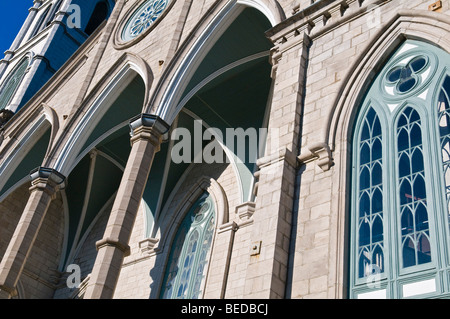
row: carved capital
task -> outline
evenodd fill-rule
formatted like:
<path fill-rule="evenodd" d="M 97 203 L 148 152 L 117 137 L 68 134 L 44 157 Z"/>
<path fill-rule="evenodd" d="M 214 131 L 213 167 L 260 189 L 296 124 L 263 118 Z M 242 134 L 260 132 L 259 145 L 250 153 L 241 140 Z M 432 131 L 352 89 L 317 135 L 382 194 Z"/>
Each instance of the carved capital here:
<path fill-rule="evenodd" d="M 109 238 L 105 238 L 96 242 L 96 246 L 97 250 L 99 250 L 105 247 L 113 247 L 123 252 L 124 256 L 129 256 L 131 251 L 130 246 L 119 241 L 120 240 Z"/>
<path fill-rule="evenodd" d="M 66 184 L 66 177 L 54 169 L 42 167 L 38 167 L 30 172 L 31 184 L 30 191 L 41 190 L 47 193 L 52 197 L 60 190 L 65 188 Z"/>
<path fill-rule="evenodd" d="M 170 129 L 170 125 L 168 124 L 158 116 L 149 114 L 141 114 L 130 121 L 131 141 L 132 144 L 138 140 L 142 139 L 146 139 L 156 146 L 160 145 L 162 141 L 168 139 L 168 133 Z"/>
<path fill-rule="evenodd" d="M 149 255 L 152 255 L 157 252 L 157 245 L 159 241 L 159 239 L 155 238 L 148 238 L 144 240 L 139 242 L 139 247 L 141 251 L 141 253 Z"/>

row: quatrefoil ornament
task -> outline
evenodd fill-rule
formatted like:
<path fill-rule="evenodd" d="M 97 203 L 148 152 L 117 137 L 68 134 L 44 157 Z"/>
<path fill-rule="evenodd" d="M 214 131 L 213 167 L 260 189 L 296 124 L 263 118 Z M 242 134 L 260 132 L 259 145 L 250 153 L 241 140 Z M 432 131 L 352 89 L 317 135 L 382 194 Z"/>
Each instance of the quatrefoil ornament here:
<path fill-rule="evenodd" d="M 404 66 L 397 66 L 392 69 L 387 73 L 386 77 L 386 81 L 390 84 L 395 86 L 398 93 L 404 94 L 410 91 L 415 87 L 416 87 L 420 80 L 420 75 L 425 69 L 428 63 L 427 58 L 423 56 L 419 56 L 414 58 L 410 61 Z"/>

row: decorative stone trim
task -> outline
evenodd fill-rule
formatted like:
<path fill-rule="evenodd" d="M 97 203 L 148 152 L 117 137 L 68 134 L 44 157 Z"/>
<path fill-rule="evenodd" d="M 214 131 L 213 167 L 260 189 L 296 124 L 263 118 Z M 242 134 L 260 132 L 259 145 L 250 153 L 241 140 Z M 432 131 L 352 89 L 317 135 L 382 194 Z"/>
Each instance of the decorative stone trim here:
<path fill-rule="evenodd" d="M 299 164 L 302 165 L 313 161 L 317 161 L 317 165 L 324 171 L 328 171 L 332 167 L 333 163 L 332 153 L 329 146 L 324 143 L 317 143 L 309 146 L 307 150 L 300 155 L 298 157 Z"/>
<path fill-rule="evenodd" d="M 150 140 L 153 145 L 159 146 L 162 140 L 168 140 L 168 134 L 170 129 L 170 125 L 168 124 L 159 117 L 155 115 L 147 114 L 141 114 L 131 120 L 129 125 L 131 133 L 131 145 L 137 140 L 142 138 L 146 138 Z"/>
<path fill-rule="evenodd" d="M 224 224 L 223 224 L 219 227 L 218 232 L 220 234 L 228 231 L 232 231 L 236 232 L 240 227 L 238 224 L 232 221 L 233 222 L 231 222 Z"/>
<path fill-rule="evenodd" d="M 30 192 L 38 189 L 42 190 L 47 193 L 51 196 L 54 196 L 56 192 L 60 190 L 65 188 L 66 184 L 66 177 L 61 174 L 54 169 L 42 167 L 38 167 L 30 172 L 31 182 Z"/>
<path fill-rule="evenodd" d="M 124 253 L 124 256 L 129 256 L 131 251 L 130 246 L 126 244 L 121 243 L 119 240 L 110 238 L 105 238 L 96 242 L 96 245 L 97 251 L 104 247 L 110 246 L 118 249 Z"/>
<path fill-rule="evenodd" d="M 158 249 L 157 245 L 159 243 L 159 239 L 155 238 L 148 238 L 139 242 L 139 247 L 142 254 L 153 256 L 154 255 L 159 251 L 159 247 Z"/>
<path fill-rule="evenodd" d="M 255 210 L 256 204 L 253 202 L 246 202 L 236 207 L 236 215 L 238 216 L 239 220 L 238 226 L 240 228 L 251 225 L 254 221 L 253 217 Z"/>
<path fill-rule="evenodd" d="M 286 148 L 282 148 L 277 152 L 275 152 L 271 155 L 263 157 L 257 160 L 257 165 L 260 169 L 266 167 L 284 160 L 292 166 L 295 167 L 297 166 L 297 160 L 295 155 L 293 152 Z"/>

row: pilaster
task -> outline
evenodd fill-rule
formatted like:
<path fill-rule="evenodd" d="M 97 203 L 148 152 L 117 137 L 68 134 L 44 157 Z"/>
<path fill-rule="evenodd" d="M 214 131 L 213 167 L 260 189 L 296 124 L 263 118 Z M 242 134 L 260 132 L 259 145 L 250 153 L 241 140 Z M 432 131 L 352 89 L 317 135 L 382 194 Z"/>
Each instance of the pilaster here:
<path fill-rule="evenodd" d="M 59 190 L 65 186 L 65 177 L 53 169 L 39 167 L 31 172 L 31 178 L 30 197 L 7 249 L 0 264 L 0 299 L 8 299 L 16 295 L 16 286 L 39 231 L 47 212 L 51 202 Z"/>
<path fill-rule="evenodd" d="M 276 45 L 272 52 L 274 90 L 269 121 L 269 131 L 265 156 L 256 162 L 259 168 L 257 193 L 251 241 L 253 246 L 249 248 L 249 257 L 250 261 L 247 272 L 244 290 L 244 298 L 283 298 L 285 294 L 294 196 L 296 170 L 298 166 L 297 156 L 300 144 L 300 127 L 301 121 L 308 52 L 311 41 L 308 35 L 311 29 L 311 25 L 304 25 L 300 28 L 284 32 L 282 36 L 271 39 Z"/>
<path fill-rule="evenodd" d="M 132 148 L 107 225 L 103 239 L 96 243 L 98 253 L 85 295 L 85 299 L 112 299 L 124 258 L 129 255 L 130 249 L 128 245 L 132 230 L 147 181 L 154 157 L 159 150 L 164 136 L 169 129 L 169 125 L 157 116 L 142 114 L 130 123 Z"/>

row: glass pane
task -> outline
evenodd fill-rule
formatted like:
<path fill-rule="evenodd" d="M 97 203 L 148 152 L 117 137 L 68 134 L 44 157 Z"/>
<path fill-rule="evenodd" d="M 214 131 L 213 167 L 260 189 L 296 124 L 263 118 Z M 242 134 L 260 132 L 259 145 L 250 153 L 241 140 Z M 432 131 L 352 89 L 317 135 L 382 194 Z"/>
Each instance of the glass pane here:
<path fill-rule="evenodd" d="M 431 251 L 430 242 L 428 237 L 426 233 L 424 233 L 419 237 L 418 242 L 418 248 L 417 246 L 418 252 L 418 263 L 421 264 L 431 262 Z"/>
<path fill-rule="evenodd" d="M 402 239 L 402 257 L 403 267 L 409 267 L 426 263 L 431 262 L 431 249 L 426 235 L 429 229 L 427 206 L 427 194 L 425 182 L 424 162 L 422 148 L 422 128 L 419 114 L 413 108 L 407 107 L 401 116 L 402 121 L 398 122 L 397 132 L 398 146 L 399 192 L 400 204 L 400 219 L 401 223 L 400 232 Z M 405 140 L 409 141 L 407 144 Z"/>
<path fill-rule="evenodd" d="M 413 88 L 417 81 L 415 78 L 411 77 L 405 80 L 406 81 L 401 81 L 398 86 L 398 91 L 402 93 L 403 93 L 407 92 Z"/>
<path fill-rule="evenodd" d="M 407 179 L 406 179 L 401 183 L 400 188 L 400 204 L 403 205 L 407 204 L 412 202 L 412 189 L 410 181 Z"/>
<path fill-rule="evenodd" d="M 360 156 L 360 161 L 362 165 L 369 163 L 370 161 L 371 156 L 370 155 L 370 147 L 368 143 L 364 143 L 361 145 Z"/>
<path fill-rule="evenodd" d="M 375 161 L 382 158 L 382 143 L 380 138 L 376 138 L 373 143 L 372 148 L 372 161 Z"/>
<path fill-rule="evenodd" d="M 402 71 L 402 67 L 397 67 L 395 68 L 389 72 L 387 76 L 387 80 L 392 83 L 394 83 L 400 80 Z"/>
<path fill-rule="evenodd" d="M 416 57 L 418 58 L 414 58 L 410 63 L 411 69 L 416 73 L 420 72 L 425 66 L 427 62 L 427 60 L 423 57 Z"/>
<path fill-rule="evenodd" d="M 361 142 L 369 139 L 371 135 L 370 132 L 369 123 L 368 125 L 367 121 L 364 121 L 363 127 L 361 135 Z"/>
<path fill-rule="evenodd" d="M 402 255 L 403 257 L 403 267 L 405 268 L 409 267 L 414 266 L 417 264 L 416 259 L 416 250 L 413 239 L 407 237 L 403 245 Z"/>
<path fill-rule="evenodd" d="M 370 226 L 369 221 L 366 217 L 362 223 L 361 227 L 360 225 L 359 238 L 359 245 L 362 246 L 369 245 L 370 243 Z"/>
<path fill-rule="evenodd" d="M 372 214 L 378 213 L 382 212 L 383 206 L 383 197 L 381 189 L 375 189 L 374 193 L 373 191 L 372 204 Z"/>
<path fill-rule="evenodd" d="M 371 184 L 370 178 L 371 176 L 370 171 L 368 167 L 365 167 L 362 171 L 360 177 L 360 186 L 361 190 L 369 188 Z"/>
<path fill-rule="evenodd" d="M 411 174 L 410 161 L 410 160 L 407 154 L 405 153 L 401 155 L 399 161 L 399 176 L 402 177 L 408 176 Z"/>
<path fill-rule="evenodd" d="M 382 182 L 382 168 L 380 163 L 375 163 L 372 169 L 372 186 L 376 186 L 381 184 Z"/>
<path fill-rule="evenodd" d="M 376 216 L 375 220 L 372 227 L 372 241 L 373 243 L 382 242 L 383 240 L 383 222 L 380 216 Z"/>
<path fill-rule="evenodd" d="M 364 192 L 361 197 L 359 203 L 360 204 L 359 207 L 360 214 L 359 215 L 360 217 L 364 217 L 370 214 L 371 201 L 369 196 L 367 192 Z"/>
<path fill-rule="evenodd" d="M 424 162 L 422 152 L 420 149 L 416 149 L 413 154 L 412 159 L 412 173 L 418 173 L 423 171 L 424 167 L 423 168 Z"/>
<path fill-rule="evenodd" d="M 405 150 L 409 148 L 409 135 L 407 130 L 405 129 L 404 129 L 400 131 L 398 135 L 398 150 L 401 151 Z"/>
<path fill-rule="evenodd" d="M 408 206 L 404 206 L 402 210 L 401 215 L 401 221 L 402 235 L 405 235 L 413 232 L 414 230 L 414 220 L 413 215 L 411 210 Z"/>

